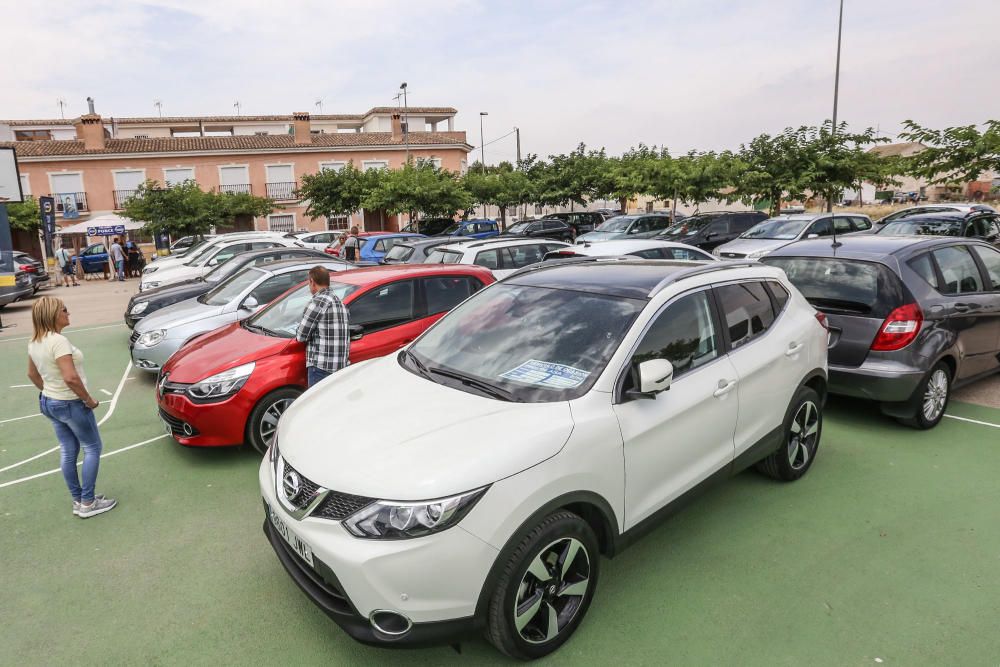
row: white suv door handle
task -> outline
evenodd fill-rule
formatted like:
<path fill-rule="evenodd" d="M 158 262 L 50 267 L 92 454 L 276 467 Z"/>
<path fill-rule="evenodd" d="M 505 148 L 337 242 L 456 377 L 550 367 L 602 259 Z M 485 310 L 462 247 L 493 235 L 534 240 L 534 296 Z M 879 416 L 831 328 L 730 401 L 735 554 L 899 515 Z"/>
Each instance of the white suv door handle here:
<path fill-rule="evenodd" d="M 794 356 L 805 346 L 801 343 L 792 342 L 788 347 L 785 353 L 785 355 L 789 357 Z"/>
<path fill-rule="evenodd" d="M 728 381 L 724 380 L 720 380 L 718 386 L 719 388 L 713 392 L 713 397 L 720 397 L 724 395 L 730 391 L 736 386 L 737 382 L 736 380 Z"/>

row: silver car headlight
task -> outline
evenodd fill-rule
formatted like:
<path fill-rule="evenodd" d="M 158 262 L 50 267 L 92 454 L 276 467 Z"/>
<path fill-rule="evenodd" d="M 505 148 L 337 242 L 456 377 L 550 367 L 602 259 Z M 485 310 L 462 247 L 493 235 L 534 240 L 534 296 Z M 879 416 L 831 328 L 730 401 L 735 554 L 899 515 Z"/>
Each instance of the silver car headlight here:
<path fill-rule="evenodd" d="M 149 302 L 140 302 L 135 304 L 130 311 L 130 314 L 137 315 L 142 313 L 149 307 Z"/>
<path fill-rule="evenodd" d="M 225 398 L 239 391 L 253 372 L 255 365 L 253 361 L 204 378 L 188 387 L 187 392 L 190 397 L 197 400 L 216 400 Z"/>
<path fill-rule="evenodd" d="M 484 494 L 489 487 L 483 487 L 476 490 L 453 496 L 429 501 L 413 502 L 400 502 L 379 500 L 360 510 L 343 521 L 345 528 L 353 535 L 360 538 L 377 539 L 404 539 L 421 537 L 447 529 L 461 521 Z"/>
<path fill-rule="evenodd" d="M 746 256 L 747 259 L 757 259 L 769 254 L 770 250 L 759 250 L 748 253 Z"/>
<path fill-rule="evenodd" d="M 160 343 L 165 336 L 167 330 L 160 329 L 158 330 L 152 330 L 141 334 L 136 341 L 136 345 L 140 345 L 144 347 L 152 347 Z"/>

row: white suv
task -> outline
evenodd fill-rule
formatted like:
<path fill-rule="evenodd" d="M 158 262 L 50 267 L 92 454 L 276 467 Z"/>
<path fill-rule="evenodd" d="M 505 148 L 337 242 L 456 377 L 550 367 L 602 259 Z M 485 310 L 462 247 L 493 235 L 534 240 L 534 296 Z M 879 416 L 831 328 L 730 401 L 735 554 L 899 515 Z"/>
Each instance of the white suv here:
<path fill-rule="evenodd" d="M 486 267 L 491 270 L 495 277 L 499 280 L 523 268 L 542 261 L 547 253 L 564 248 L 571 248 L 569 243 L 548 239 L 512 239 L 508 238 L 465 242 L 439 246 L 430 251 L 423 263 L 472 264 Z"/>
<path fill-rule="evenodd" d="M 796 480 L 810 468 L 819 445 L 827 380 L 827 332 L 824 321 L 778 269 L 749 263 L 582 259 L 531 267 L 470 297 L 399 354 L 347 367 L 306 392 L 283 414 L 275 443 L 260 467 L 259 480 L 267 515 L 263 527 L 282 564 L 303 591 L 353 638 L 368 643 L 419 644 L 448 641 L 480 631 L 503 653 L 528 660 L 558 649 L 581 623 L 596 590 L 601 555 L 612 556 L 703 486 L 753 465 L 775 479 Z"/>

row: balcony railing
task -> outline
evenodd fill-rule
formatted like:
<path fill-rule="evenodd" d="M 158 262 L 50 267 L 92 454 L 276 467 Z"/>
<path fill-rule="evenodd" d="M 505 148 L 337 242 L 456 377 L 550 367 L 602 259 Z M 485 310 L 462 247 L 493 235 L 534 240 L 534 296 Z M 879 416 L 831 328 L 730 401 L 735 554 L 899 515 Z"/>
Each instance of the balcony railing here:
<path fill-rule="evenodd" d="M 226 193 L 242 193 L 251 194 L 252 192 L 251 184 L 231 184 L 227 185 L 219 185 L 219 192 Z"/>
<path fill-rule="evenodd" d="M 134 196 L 138 190 L 134 189 L 127 189 L 123 190 L 113 190 L 114 206 L 115 210 L 119 210 L 123 208 L 125 202 Z"/>
<path fill-rule="evenodd" d="M 294 193 L 297 188 L 297 182 L 286 182 L 266 183 L 266 194 L 268 198 L 279 200 L 291 200 L 295 199 Z"/>
<path fill-rule="evenodd" d="M 61 214 L 65 213 L 66 203 L 69 202 L 72 210 L 73 205 L 77 211 L 89 211 L 86 192 L 77 192 L 75 193 L 64 193 L 50 194 L 49 196 L 53 198 L 55 203 L 56 211 Z"/>

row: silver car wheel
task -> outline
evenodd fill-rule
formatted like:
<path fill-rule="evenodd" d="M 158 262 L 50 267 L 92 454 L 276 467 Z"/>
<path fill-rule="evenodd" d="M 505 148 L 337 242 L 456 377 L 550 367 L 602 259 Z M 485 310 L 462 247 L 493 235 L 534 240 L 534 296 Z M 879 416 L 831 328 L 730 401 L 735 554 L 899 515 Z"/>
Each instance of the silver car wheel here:
<path fill-rule="evenodd" d="M 939 418 L 945 408 L 947 402 L 949 390 L 949 383 L 947 373 L 941 369 L 937 369 L 932 374 L 928 381 L 924 395 L 922 412 L 926 421 L 933 422 Z"/>
<path fill-rule="evenodd" d="M 801 405 L 793 418 L 790 429 L 789 440 L 787 444 L 787 452 L 789 465 L 794 470 L 800 470 L 808 464 L 818 436 L 820 413 L 816 405 L 811 401 L 806 401 Z"/>
<path fill-rule="evenodd" d="M 541 550 L 531 562 L 520 583 L 514 603 L 513 616 L 514 626 L 525 641 L 532 644 L 541 644 L 552 640 L 573 621 L 582 605 L 588 588 L 591 571 L 589 555 L 585 546 L 577 539 L 568 537 L 556 540 Z"/>
<path fill-rule="evenodd" d="M 290 406 L 294 399 L 287 398 L 275 401 L 266 409 L 261 419 L 258 431 L 262 442 L 269 447 L 272 443 L 277 427 L 279 419 L 285 410 Z"/>

